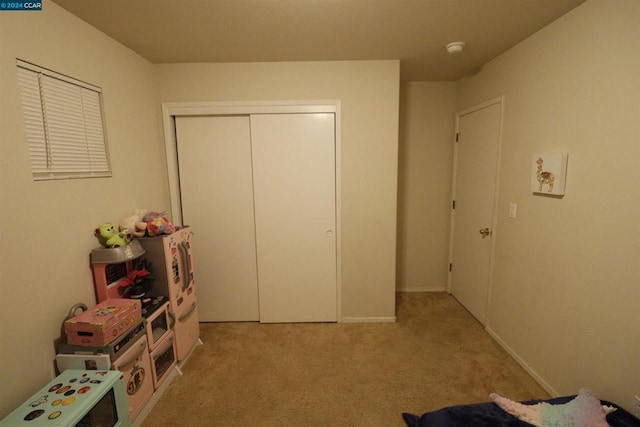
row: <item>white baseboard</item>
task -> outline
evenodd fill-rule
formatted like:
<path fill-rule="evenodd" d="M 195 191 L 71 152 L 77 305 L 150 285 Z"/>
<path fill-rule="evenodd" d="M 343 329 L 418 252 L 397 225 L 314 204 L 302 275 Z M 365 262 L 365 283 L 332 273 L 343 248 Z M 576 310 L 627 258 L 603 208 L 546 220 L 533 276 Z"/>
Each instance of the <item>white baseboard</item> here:
<path fill-rule="evenodd" d="M 553 397 L 557 397 L 560 395 L 534 370 L 499 336 L 488 326 L 484 328 L 490 336 L 510 355 L 514 358 L 519 365 L 544 389 Z"/>
<path fill-rule="evenodd" d="M 396 315 L 391 317 L 342 317 L 338 323 L 392 323 L 396 322 Z"/>
<path fill-rule="evenodd" d="M 428 287 L 424 286 L 426 287 L 405 287 L 396 289 L 396 292 L 444 292 L 448 291 L 446 286 L 442 287 Z"/>

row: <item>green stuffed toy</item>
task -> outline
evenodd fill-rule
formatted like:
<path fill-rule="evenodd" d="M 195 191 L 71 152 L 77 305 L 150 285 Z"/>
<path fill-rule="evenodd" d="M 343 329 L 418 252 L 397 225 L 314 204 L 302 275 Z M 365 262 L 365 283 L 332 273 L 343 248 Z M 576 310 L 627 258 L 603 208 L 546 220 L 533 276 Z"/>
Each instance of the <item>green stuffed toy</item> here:
<path fill-rule="evenodd" d="M 126 232 L 118 232 L 112 223 L 104 223 L 94 230 L 94 235 L 99 239 L 100 244 L 108 248 L 112 248 L 123 247 L 129 244 L 132 239 L 131 235 Z"/>

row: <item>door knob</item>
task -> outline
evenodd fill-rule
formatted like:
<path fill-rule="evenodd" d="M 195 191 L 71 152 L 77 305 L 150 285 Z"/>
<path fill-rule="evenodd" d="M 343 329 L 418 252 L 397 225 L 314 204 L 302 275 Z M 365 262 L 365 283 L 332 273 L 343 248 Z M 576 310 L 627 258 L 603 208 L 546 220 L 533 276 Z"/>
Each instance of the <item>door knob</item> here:
<path fill-rule="evenodd" d="M 479 232 L 482 236 L 483 239 L 492 234 L 491 230 L 487 227 L 487 228 L 480 229 Z"/>

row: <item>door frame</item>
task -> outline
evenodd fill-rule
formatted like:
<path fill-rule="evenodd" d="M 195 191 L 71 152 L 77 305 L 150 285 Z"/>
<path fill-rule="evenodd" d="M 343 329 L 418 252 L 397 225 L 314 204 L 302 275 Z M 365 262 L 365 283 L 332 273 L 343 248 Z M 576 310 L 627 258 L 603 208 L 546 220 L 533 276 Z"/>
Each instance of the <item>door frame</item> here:
<path fill-rule="evenodd" d="M 499 129 L 496 158 L 496 178 L 494 188 L 493 213 L 491 222 L 492 238 L 490 243 L 488 288 L 485 317 L 481 323 L 486 329 L 488 325 L 487 319 L 490 313 L 491 295 L 491 291 L 493 283 L 495 250 L 495 244 L 497 235 L 499 188 L 501 164 L 501 158 L 504 122 L 505 102 L 505 96 L 503 95 L 456 113 L 455 139 L 459 133 L 460 118 L 466 115 L 496 104 L 500 104 L 500 112 Z M 452 205 L 456 198 L 457 163 L 458 147 L 457 142 L 454 138 L 454 146 L 452 178 L 452 194 L 451 199 Z M 449 265 L 453 264 L 453 248 L 455 224 L 455 209 L 452 208 L 450 214 L 449 251 Z M 447 278 L 447 293 L 452 294 L 452 271 L 449 267 Z"/>
<path fill-rule="evenodd" d="M 333 113 L 335 117 L 335 190 L 336 228 L 335 232 L 336 252 L 336 285 L 337 323 L 342 322 L 342 299 L 341 262 L 342 257 L 341 246 L 341 114 L 341 100 L 289 100 L 267 101 L 223 101 L 201 102 L 172 102 L 162 103 L 162 115 L 164 135 L 164 140 L 172 222 L 182 225 L 182 217 L 175 118 L 179 117 L 198 116 L 244 115 L 269 114 Z"/>

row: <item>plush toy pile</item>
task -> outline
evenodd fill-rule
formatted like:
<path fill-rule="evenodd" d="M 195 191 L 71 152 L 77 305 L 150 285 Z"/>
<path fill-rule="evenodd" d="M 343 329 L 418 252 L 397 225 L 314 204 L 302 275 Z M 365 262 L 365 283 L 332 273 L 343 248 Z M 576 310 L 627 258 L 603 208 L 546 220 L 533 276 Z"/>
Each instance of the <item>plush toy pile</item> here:
<path fill-rule="evenodd" d="M 94 234 L 98 239 L 101 245 L 108 248 L 112 248 L 123 247 L 129 244 L 132 239 L 132 235 L 125 231 L 117 231 L 114 225 L 110 223 L 104 223 L 94 230 Z"/>
<path fill-rule="evenodd" d="M 156 236 L 168 234 L 172 234 L 180 228 L 172 224 L 171 224 L 167 218 L 165 213 L 157 212 L 150 212 L 143 216 L 142 221 L 146 223 L 147 225 L 146 231 L 148 236 Z"/>
<path fill-rule="evenodd" d="M 121 221 L 120 226 L 120 231 L 126 231 L 131 234 L 135 237 L 144 237 L 146 233 L 147 227 L 147 223 L 142 220 L 146 211 L 137 208 L 134 215 L 125 218 Z"/>
<path fill-rule="evenodd" d="M 107 248 L 111 248 L 124 247 L 130 243 L 134 237 L 143 237 L 147 236 L 151 237 L 169 234 L 172 234 L 181 227 L 171 224 L 164 212 L 148 212 L 145 210 L 137 209 L 134 215 L 125 218 L 121 221 L 118 231 L 113 224 L 108 222 L 101 225 L 93 231 L 101 245 Z"/>

